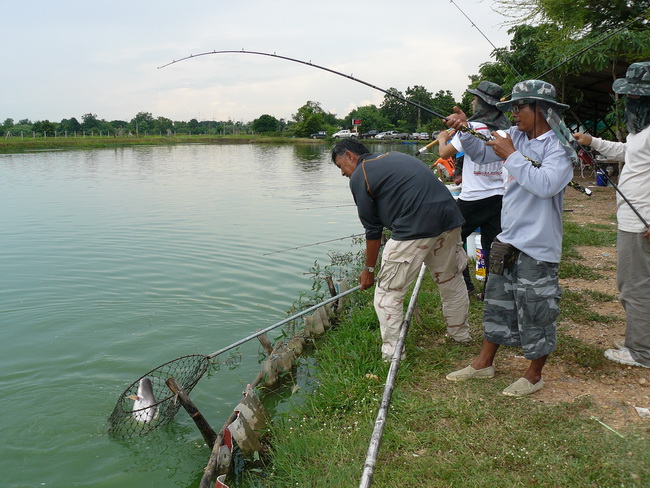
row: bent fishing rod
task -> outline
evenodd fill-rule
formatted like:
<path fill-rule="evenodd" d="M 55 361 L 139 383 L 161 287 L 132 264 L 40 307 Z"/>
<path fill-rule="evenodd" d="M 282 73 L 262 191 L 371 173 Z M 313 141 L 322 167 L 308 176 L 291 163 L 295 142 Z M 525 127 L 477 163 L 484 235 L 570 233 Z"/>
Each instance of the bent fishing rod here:
<path fill-rule="evenodd" d="M 298 63 L 323 70 L 362 84 L 391 96 L 431 114 L 446 121 L 447 117 L 426 106 L 414 101 L 408 99 L 396 93 L 389 91 L 367 82 L 346 74 L 314 63 L 272 53 L 253 51 L 248 51 L 243 49 L 238 51 L 234 50 L 215 50 L 194 55 L 187 56 L 158 67 L 158 70 L 182 61 L 198 57 L 216 54 L 247 54 L 264 56 L 276 58 Z"/>
<path fill-rule="evenodd" d="M 444 121 L 448 120 L 446 116 L 426 106 L 402 96 L 397 93 L 386 90 L 368 82 L 359 79 L 353 76 L 311 62 L 267 52 L 253 51 L 243 50 L 216 50 L 190 55 L 168 63 L 158 67 L 160 69 L 187 60 L 210 55 L 223 54 L 246 54 L 263 56 L 275 58 L 297 63 L 316 68 L 351 80 L 369 87 L 427 112 Z M 493 136 L 487 137 L 474 130 L 467 126 L 462 126 L 459 130 L 485 141 L 493 140 Z M 580 185 L 572 181 L 568 186 L 570 186 L 588 195 L 590 193 Z"/>

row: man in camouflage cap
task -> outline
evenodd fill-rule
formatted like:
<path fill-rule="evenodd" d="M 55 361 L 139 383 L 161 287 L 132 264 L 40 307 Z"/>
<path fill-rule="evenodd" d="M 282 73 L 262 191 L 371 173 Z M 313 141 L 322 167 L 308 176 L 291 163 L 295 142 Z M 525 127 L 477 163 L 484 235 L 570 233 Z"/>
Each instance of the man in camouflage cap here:
<path fill-rule="evenodd" d="M 629 66 L 625 78 L 616 79 L 612 89 L 618 94 L 625 96 L 625 120 L 628 133 L 626 143 L 608 141 L 580 133 L 573 135 L 581 144 L 590 146 L 611 160 L 626 161 L 619 179 L 618 187 L 621 193 L 626 196 L 628 203 L 617 193 L 617 219 L 618 223 L 617 246 L 617 283 L 620 293 L 620 300 L 626 312 L 626 331 L 624 345 L 616 344 L 616 348 L 605 350 L 605 356 L 610 360 L 627 365 L 650 367 L 650 248 L 650 229 L 648 225 L 650 218 L 650 62 L 639 62 Z"/>
<path fill-rule="evenodd" d="M 502 230 L 493 243 L 491 251 L 490 276 L 486 284 L 483 322 L 484 338 L 480 352 L 471 365 L 447 375 L 449 381 L 492 378 L 495 373 L 493 362 L 500 345 L 520 346 L 530 363 L 524 375 L 503 391 L 505 395 L 519 397 L 531 394 L 543 388 L 542 370 L 548 357 L 556 348 L 556 319 L 559 314 L 560 291 L 558 273 L 562 244 L 562 213 L 564 189 L 574 175 L 570 157 L 575 154 L 567 138 L 568 130 L 560 118 L 560 111 L 569 107 L 555 100 L 555 88 L 549 83 L 539 80 L 528 80 L 515 85 L 510 101 L 496 103 L 498 108 L 512 113 L 516 125 L 505 131 L 491 132 L 495 139 L 486 143 L 466 133 L 460 136 L 466 154 L 480 165 L 501 161 L 508 174 L 501 215 Z M 458 130 L 465 123 L 460 117 L 449 116 L 447 125 Z"/>
<path fill-rule="evenodd" d="M 479 227 L 486 268 L 489 268 L 489 255 L 492 242 L 501 231 L 500 219 L 503 195 L 505 191 L 505 172 L 501 161 L 496 161 L 491 164 L 478 165 L 474 163 L 470 157 L 464 155 L 462 171 L 462 187 L 457 203 L 465 220 L 461 235 L 465 245 L 469 236 Z M 472 114 L 466 124 L 474 130 L 489 137 L 491 131 L 508 129 L 513 124 L 497 106 L 503 94 L 502 86 L 488 81 L 481 81 L 476 88 L 470 88 L 465 91 L 475 96 L 471 102 Z M 447 158 L 463 154 L 463 146 L 458 133 L 452 137 L 452 133 L 441 131 L 437 138 L 439 145 L 439 154 L 441 158 Z M 475 291 L 468 267 L 463 272 L 468 293 L 472 295 Z M 456 117 L 465 117 L 464 111 L 454 105 L 453 110 Z M 477 298 L 482 299 L 484 295 L 481 291 Z"/>

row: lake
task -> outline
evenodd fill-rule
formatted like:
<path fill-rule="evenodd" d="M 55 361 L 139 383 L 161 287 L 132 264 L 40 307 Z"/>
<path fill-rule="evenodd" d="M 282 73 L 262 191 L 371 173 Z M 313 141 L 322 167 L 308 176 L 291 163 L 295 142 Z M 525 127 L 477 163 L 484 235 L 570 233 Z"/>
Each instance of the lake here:
<path fill-rule="evenodd" d="M 363 232 L 345 179 L 330 160 L 330 144 L 254 145 L 155 146 L 0 155 L 0 237 L 0 362 L 3 415 L 0 442 L 0 469 L 5 487 L 196 487 L 210 453 L 196 427 L 182 409 L 172 423 L 145 436 L 122 440 L 107 436 L 107 418 L 123 390 L 148 370 L 184 354 L 209 354 L 285 318 L 288 310 L 312 284 L 309 267 L 329 264 L 328 250 L 354 251 L 349 238 L 315 246 L 299 247 Z M 255 339 L 237 349 L 242 363 L 203 378 L 192 392 L 192 399 L 216 430 L 220 429 L 241 396 L 242 389 L 259 372 L 259 343 Z M 394 148 L 415 154 L 414 145 Z M 284 253 L 275 251 L 300 246 Z"/>

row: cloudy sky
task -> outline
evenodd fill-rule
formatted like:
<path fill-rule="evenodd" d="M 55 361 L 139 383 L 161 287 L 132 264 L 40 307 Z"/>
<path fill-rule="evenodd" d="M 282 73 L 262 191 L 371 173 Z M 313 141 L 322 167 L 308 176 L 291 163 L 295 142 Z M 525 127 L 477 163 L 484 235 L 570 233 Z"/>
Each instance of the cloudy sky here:
<path fill-rule="evenodd" d="M 129 120 L 142 111 L 176 120 L 231 120 L 248 122 L 266 113 L 286 120 L 309 100 L 319 102 L 325 110 L 343 117 L 357 106 L 382 103 L 383 93 L 353 81 L 304 65 L 269 57 L 240 54 L 209 55 L 157 68 L 185 56 L 217 50 L 263 51 L 307 61 L 353 76 L 383 89 L 422 85 L 430 91 L 451 90 L 458 100 L 481 63 L 489 59 L 492 46 L 449 0 L 346 0 L 279 0 L 273 1 L 247 0 L 58 0 L 34 0 L 30 2 L 4 2 L 0 11 L 0 30 L 3 42 L 0 87 L 0 123 L 7 118 L 55 121 L 92 113 L 105 120 Z M 509 46 L 506 18 L 493 11 L 492 0 L 453 0 L 497 47 Z"/>

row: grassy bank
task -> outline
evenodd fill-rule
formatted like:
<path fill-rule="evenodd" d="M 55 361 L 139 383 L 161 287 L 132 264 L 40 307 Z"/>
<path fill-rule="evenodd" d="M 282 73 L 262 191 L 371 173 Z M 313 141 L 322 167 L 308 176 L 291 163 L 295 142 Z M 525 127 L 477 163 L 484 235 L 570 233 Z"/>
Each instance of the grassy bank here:
<path fill-rule="evenodd" d="M 444 487 L 646 487 L 650 478 L 649 425 L 633 421 L 613 432 L 595 420 L 604 412 L 590 395 L 576 395 L 571 401 L 545 402 L 535 396 L 515 400 L 500 393 L 517 377 L 501 371 L 492 381 L 451 383 L 444 379 L 445 374 L 467 364 L 480 348 L 482 302 L 472 300 L 470 321 L 474 339 L 470 345 L 458 345 L 446 337 L 438 293 L 427 275 L 418 301 L 419 311 L 407 338 L 407 358 L 401 365 L 377 463 L 373 486 Z M 297 394 L 291 413 L 275 418 L 268 437 L 271 453 L 266 480 L 251 475 L 249 486 L 288 487 L 358 487 L 388 368 L 380 359 L 380 340 L 377 320 L 372 305 L 372 291 L 366 291 L 360 304 L 316 346 L 314 379 L 318 386 L 308 395 Z M 601 347 L 573 337 L 565 326 L 559 326 L 558 351 L 551 356 L 547 370 L 559 364 L 587 378 L 608 378 L 624 369 L 604 359 Z M 599 271 L 590 268 L 580 259 L 579 246 L 610 245 L 616 237 L 612 227 L 593 225 L 582 226 L 565 223 L 565 258 L 560 272 L 563 279 L 599 280 Z M 590 302 L 612 298 L 587 289 L 565 293 L 560 324 L 568 319 L 582 327 L 593 327 L 614 318 L 589 311 Z M 521 352 L 512 348 L 501 348 L 515 359 Z"/>
<path fill-rule="evenodd" d="M 320 143 L 324 141 L 305 138 L 298 139 L 285 137 L 250 135 L 178 135 L 169 137 L 165 136 L 117 137 L 110 136 L 96 137 L 87 136 L 49 137 L 13 137 L 0 139 L 0 153 L 17 153 L 34 151 L 55 150 L 93 149 L 102 148 L 147 145 L 200 144 L 234 144 L 257 143 L 285 144 L 299 141 L 303 143 Z"/>

